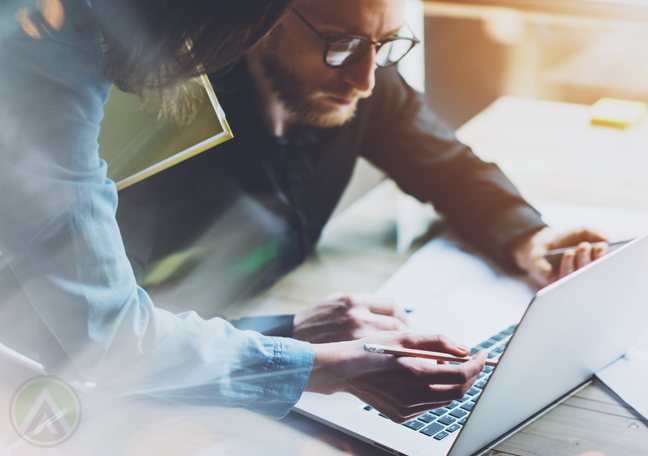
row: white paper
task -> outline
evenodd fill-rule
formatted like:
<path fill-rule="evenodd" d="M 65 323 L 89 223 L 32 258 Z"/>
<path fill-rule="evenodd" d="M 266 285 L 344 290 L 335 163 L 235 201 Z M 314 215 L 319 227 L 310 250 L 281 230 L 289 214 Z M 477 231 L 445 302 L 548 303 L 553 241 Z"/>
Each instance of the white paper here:
<path fill-rule="evenodd" d="M 419 250 L 384 283 L 377 293 L 389 297 L 406 309 L 415 310 L 432 308 L 440 310 L 441 305 L 439 299 L 458 290 L 474 290 L 476 295 L 493 298 L 526 307 L 537 290 L 520 275 L 515 276 L 504 271 L 479 251 L 471 247 L 450 232 L 442 236 L 429 242 Z"/>

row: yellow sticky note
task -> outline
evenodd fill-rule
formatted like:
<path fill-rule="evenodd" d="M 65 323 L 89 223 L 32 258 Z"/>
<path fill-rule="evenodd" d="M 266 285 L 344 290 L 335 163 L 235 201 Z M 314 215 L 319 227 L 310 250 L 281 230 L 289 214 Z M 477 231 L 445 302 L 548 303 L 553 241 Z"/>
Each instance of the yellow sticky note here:
<path fill-rule="evenodd" d="M 641 121 L 648 111 L 647 103 L 607 98 L 603 98 L 592 105 L 592 113 L 591 124 L 594 125 L 625 129 Z"/>

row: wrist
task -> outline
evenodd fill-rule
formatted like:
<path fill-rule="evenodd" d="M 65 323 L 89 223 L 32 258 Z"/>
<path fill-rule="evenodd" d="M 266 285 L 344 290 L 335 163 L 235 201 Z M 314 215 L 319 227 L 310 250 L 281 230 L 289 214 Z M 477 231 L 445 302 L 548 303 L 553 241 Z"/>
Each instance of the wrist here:
<path fill-rule="evenodd" d="M 348 342 L 338 342 L 340 343 L 318 344 L 313 344 L 314 354 L 314 360 L 312 369 L 305 390 L 309 392 L 314 392 L 322 394 L 332 394 L 338 392 L 345 392 L 343 377 L 344 363 L 344 357 L 342 354 L 351 348 Z"/>
<path fill-rule="evenodd" d="M 535 262 L 538 256 L 542 256 L 546 251 L 546 246 L 551 240 L 555 238 L 555 233 L 550 227 L 545 227 L 517 241 L 512 247 L 512 253 L 515 264 L 522 270 L 526 272 L 534 270 Z"/>

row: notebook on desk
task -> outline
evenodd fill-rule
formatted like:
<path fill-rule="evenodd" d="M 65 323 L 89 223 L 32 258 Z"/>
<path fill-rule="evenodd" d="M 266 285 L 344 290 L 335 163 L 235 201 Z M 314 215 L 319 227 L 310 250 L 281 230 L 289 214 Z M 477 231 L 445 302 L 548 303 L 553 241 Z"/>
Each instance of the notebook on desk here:
<path fill-rule="evenodd" d="M 472 342 L 476 347 L 489 350 L 489 357 L 500 360 L 495 370 L 486 369 L 466 396 L 447 407 L 435 410 L 403 425 L 393 423 L 368 406 L 352 396 L 344 394 L 325 396 L 306 393 L 296 407 L 296 411 L 397 455 L 463 456 L 484 453 L 589 383 L 593 375 L 623 355 L 641 335 L 648 319 L 648 284 L 645 280 L 648 269 L 648 237 L 643 237 L 538 292 L 528 307 L 520 303 L 522 293 L 518 290 L 511 293 L 506 280 L 496 271 L 488 281 L 479 259 L 460 258 L 454 266 L 461 266 L 467 275 L 475 273 L 478 279 L 473 287 L 453 287 L 445 292 L 439 288 L 427 307 L 420 302 L 411 319 L 419 331 L 442 332 L 460 342 Z M 408 267 L 424 271 L 431 261 L 443 262 L 445 258 L 438 258 L 438 245 L 444 239 L 437 239 L 413 256 Z M 389 295 L 398 294 L 399 283 L 391 280 L 387 285 Z M 422 281 L 421 292 L 426 288 Z"/>
<path fill-rule="evenodd" d="M 159 118 L 158 114 L 160 103 L 156 93 L 151 94 L 152 99 L 144 106 L 139 96 L 123 92 L 114 86 L 104 107 L 104 115 L 98 140 L 100 157 L 108 163 L 108 177 L 116 183 L 118 191 L 226 141 L 233 136 L 207 75 L 202 75 L 201 80 L 202 86 L 198 89 L 195 101 L 196 113 L 188 123 L 180 124 L 173 118 Z"/>

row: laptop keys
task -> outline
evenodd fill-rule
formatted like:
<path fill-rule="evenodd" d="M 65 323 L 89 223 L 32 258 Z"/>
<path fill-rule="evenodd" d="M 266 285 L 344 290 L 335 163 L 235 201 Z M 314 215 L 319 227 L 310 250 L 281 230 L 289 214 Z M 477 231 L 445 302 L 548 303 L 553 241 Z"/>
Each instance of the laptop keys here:
<path fill-rule="evenodd" d="M 485 386 L 486 382 L 485 380 L 483 380 L 476 382 L 474 385 L 475 388 L 481 389 Z"/>
<path fill-rule="evenodd" d="M 446 415 L 438 419 L 437 422 L 442 424 L 447 425 L 453 424 L 456 420 L 456 419 Z"/>
<path fill-rule="evenodd" d="M 474 388 L 471 387 L 467 392 L 466 394 L 470 396 L 474 396 L 481 392 L 479 391 L 481 390 Z"/>
<path fill-rule="evenodd" d="M 462 427 L 458 424 L 455 424 L 446 428 L 446 431 L 452 433 L 460 429 Z"/>
<path fill-rule="evenodd" d="M 444 431 L 439 433 L 434 436 L 434 439 L 438 440 L 442 440 L 448 436 L 449 434 L 446 432 Z"/>
<path fill-rule="evenodd" d="M 467 419 L 467 418 L 468 417 L 464 418 L 457 423 L 457 424 L 462 425 L 464 425 Z"/>
<path fill-rule="evenodd" d="M 468 411 L 472 411 L 473 408 L 475 404 L 474 402 L 467 402 L 461 406 L 461 409 Z"/>
<path fill-rule="evenodd" d="M 450 405 L 445 407 L 447 409 L 452 409 L 460 405 L 460 402 L 454 401 L 453 401 Z"/>
<path fill-rule="evenodd" d="M 414 420 L 403 424 L 403 426 L 407 427 L 414 430 L 418 430 L 425 426 L 425 424 L 420 421 L 416 420 Z"/>
<path fill-rule="evenodd" d="M 370 411 L 374 409 L 370 406 L 368 405 L 363 408 L 366 411 Z"/>
<path fill-rule="evenodd" d="M 489 340 L 481 343 L 480 345 L 485 348 L 489 348 L 493 346 L 495 344 L 491 341 Z"/>
<path fill-rule="evenodd" d="M 440 416 L 446 413 L 447 411 L 447 409 L 443 408 L 437 408 L 439 409 L 432 410 L 428 413 L 431 413 L 435 415 Z"/>
<path fill-rule="evenodd" d="M 425 414 L 421 416 L 417 419 L 425 423 L 429 423 L 433 421 L 437 418 L 435 416 L 428 413 Z"/>
<path fill-rule="evenodd" d="M 437 423 L 433 423 L 428 426 L 419 432 L 421 433 L 428 436 L 432 436 L 444 428 L 445 427 Z"/>
<path fill-rule="evenodd" d="M 467 413 L 465 410 L 460 409 L 456 409 L 456 410 L 451 411 L 449 415 L 456 418 L 462 418 L 467 415 L 468 411 Z"/>

